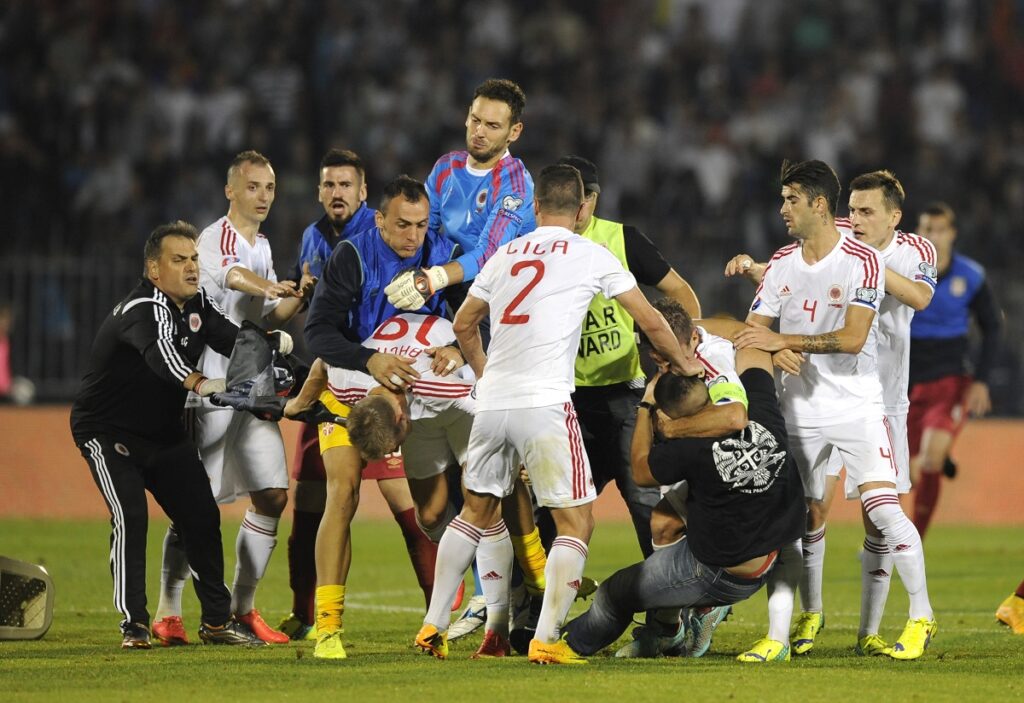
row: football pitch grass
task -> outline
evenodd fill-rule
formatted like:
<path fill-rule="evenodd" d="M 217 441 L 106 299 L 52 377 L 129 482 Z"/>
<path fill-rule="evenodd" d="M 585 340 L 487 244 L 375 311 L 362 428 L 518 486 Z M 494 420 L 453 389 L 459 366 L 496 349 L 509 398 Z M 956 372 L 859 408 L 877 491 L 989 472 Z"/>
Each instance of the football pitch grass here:
<path fill-rule="evenodd" d="M 479 632 L 453 644 L 449 661 L 436 661 L 410 646 L 422 618 L 422 602 L 397 527 L 391 522 L 364 521 L 354 524 L 354 553 L 345 618 L 347 661 L 323 662 L 313 659 L 311 641 L 254 650 L 196 645 L 182 648 L 120 651 L 117 613 L 112 609 L 106 522 L 0 521 L 0 554 L 46 565 L 56 585 L 54 625 L 43 640 L 31 642 L 0 642 L 0 698 L 4 701 L 262 701 L 518 701 L 695 701 L 700 700 L 825 701 L 1024 700 L 1024 636 L 1015 636 L 994 621 L 994 610 L 1024 575 L 1024 542 L 1021 528 L 936 527 L 927 539 L 929 586 L 939 625 L 938 635 L 922 659 L 910 662 L 858 657 L 852 652 L 858 620 L 860 581 L 857 554 L 862 537 L 855 526 L 830 525 L 825 570 L 825 608 L 827 623 L 812 653 L 788 663 L 756 666 L 738 664 L 733 658 L 766 632 L 765 591 L 736 606 L 732 617 L 718 629 L 710 652 L 701 659 L 615 660 L 608 651 L 591 658 L 589 667 L 531 667 L 524 657 L 484 661 L 468 660 L 482 636 Z M 587 574 L 600 579 L 639 557 L 634 537 L 627 523 L 599 524 L 591 548 Z M 278 548 L 256 599 L 269 623 L 276 624 L 289 610 L 285 540 L 290 526 L 282 524 Z M 881 633 L 889 640 L 899 634 L 906 617 L 906 596 L 895 577 Z M 151 609 L 156 607 L 160 546 L 166 523 L 155 519 L 150 526 L 148 584 Z M 198 608 L 191 586 L 185 592 L 185 622 L 191 639 L 197 642 Z M 236 522 L 224 525 L 228 581 L 232 572 Z M 576 603 L 573 615 L 586 606 Z"/>

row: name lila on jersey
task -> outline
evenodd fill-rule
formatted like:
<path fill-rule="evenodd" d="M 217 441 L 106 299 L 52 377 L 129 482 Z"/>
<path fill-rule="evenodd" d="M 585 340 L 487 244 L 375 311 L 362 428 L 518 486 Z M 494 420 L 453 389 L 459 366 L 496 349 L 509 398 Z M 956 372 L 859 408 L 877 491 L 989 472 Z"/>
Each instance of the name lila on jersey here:
<path fill-rule="evenodd" d="M 517 254 L 540 256 L 551 253 L 561 253 L 564 255 L 568 253 L 569 242 L 566 240 L 556 240 L 549 242 L 536 242 L 523 238 L 518 239 L 513 239 L 507 246 L 505 252 L 510 255 Z"/>

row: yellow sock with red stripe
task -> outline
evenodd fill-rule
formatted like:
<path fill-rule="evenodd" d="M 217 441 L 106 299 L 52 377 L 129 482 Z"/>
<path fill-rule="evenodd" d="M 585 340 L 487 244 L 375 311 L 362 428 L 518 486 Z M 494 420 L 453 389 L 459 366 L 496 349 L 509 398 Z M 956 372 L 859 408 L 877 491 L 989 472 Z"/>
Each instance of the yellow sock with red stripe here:
<path fill-rule="evenodd" d="M 316 588 L 316 625 L 318 634 L 340 631 L 342 627 L 342 616 L 344 609 L 345 585 L 327 585 Z"/>
<path fill-rule="evenodd" d="M 546 583 L 545 578 L 545 570 L 547 563 L 547 558 L 541 542 L 539 531 L 536 526 L 530 534 L 520 536 L 511 534 L 511 541 L 516 559 L 523 572 L 524 583 L 531 594 L 538 595 L 544 592 Z"/>

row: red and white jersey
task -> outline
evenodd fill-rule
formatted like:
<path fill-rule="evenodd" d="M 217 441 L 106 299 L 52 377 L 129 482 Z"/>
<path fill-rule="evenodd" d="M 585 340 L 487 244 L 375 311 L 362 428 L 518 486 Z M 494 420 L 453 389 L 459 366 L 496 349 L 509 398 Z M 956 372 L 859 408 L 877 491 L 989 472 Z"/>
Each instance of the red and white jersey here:
<path fill-rule="evenodd" d="M 586 311 L 597 292 L 613 298 L 636 287 L 636 280 L 608 250 L 564 228 L 545 226 L 503 245 L 484 266 L 475 279 L 469 293 L 490 305 L 491 339 L 484 373 L 477 386 L 477 408 L 481 410 L 501 410 L 548 406 L 568 402 L 574 387 L 574 365 Z"/>
<path fill-rule="evenodd" d="M 891 295 L 885 297 L 879 309 L 878 324 L 878 367 L 883 389 L 883 401 L 886 415 L 899 415 L 909 412 L 908 386 L 909 380 L 910 326 L 915 310 Z M 913 281 L 929 285 L 934 292 L 937 282 L 936 255 L 933 244 L 917 234 L 896 231 L 892 240 L 880 253 L 885 267 Z M 842 232 L 854 237 L 851 222 L 846 218 L 836 218 L 836 226 Z"/>
<path fill-rule="evenodd" d="M 817 335 L 835 331 L 843 327 L 847 310 L 852 306 L 864 307 L 877 313 L 884 298 L 885 270 L 881 257 L 877 251 L 842 232 L 834 248 L 818 262 L 809 265 L 804 259 L 799 241 L 778 250 L 769 263 L 750 309 L 752 313 L 779 319 L 779 331 L 784 334 Z M 878 317 L 876 313 L 866 341 L 859 353 L 806 354 L 800 375 L 780 374 L 780 399 L 787 424 L 805 427 L 820 427 L 863 417 L 882 414 L 882 389 L 878 371 Z"/>
<path fill-rule="evenodd" d="M 389 318 L 380 324 L 369 338 L 362 343 L 364 347 L 413 359 L 413 366 L 421 376 L 412 386 L 408 395 L 411 420 L 433 417 L 454 406 L 470 414 L 474 413 L 474 402 L 471 395 L 476 378 L 469 366 L 465 365 L 444 377 L 437 376 L 431 370 L 432 358 L 423 352 L 430 348 L 452 345 L 456 340 L 451 322 L 439 316 L 410 313 L 402 313 Z M 351 406 L 366 396 L 369 391 L 381 384 L 364 372 L 328 366 L 328 389 L 340 402 Z"/>
<path fill-rule="evenodd" d="M 232 320 L 239 324 L 246 320 L 262 326 L 262 318 L 279 304 L 281 300 L 271 300 L 227 288 L 226 277 L 229 271 L 236 267 L 242 267 L 263 278 L 277 282 L 269 243 L 265 235 L 258 233 L 252 246 L 232 225 L 228 217 L 224 216 L 201 231 L 197 244 L 200 270 L 200 284 Z M 200 362 L 200 370 L 208 377 L 221 378 L 226 375 L 229 359 L 207 348 Z"/>
<path fill-rule="evenodd" d="M 735 347 L 729 340 L 712 334 L 697 326 L 701 339 L 694 352 L 694 356 L 705 368 L 704 379 L 712 396 L 712 401 L 716 404 L 725 404 L 731 402 L 742 402 L 746 407 L 746 398 L 742 383 L 737 373 L 735 363 Z"/>
<path fill-rule="evenodd" d="M 879 373 L 882 381 L 885 412 L 889 415 L 906 414 L 909 410 L 908 390 L 910 347 L 910 328 L 915 310 L 891 295 L 882 300 L 879 315 L 879 338 L 878 357 Z M 926 239 L 916 234 L 897 231 L 889 244 L 880 253 L 886 267 L 916 283 L 922 283 L 935 290 L 937 276 L 935 247 Z"/>

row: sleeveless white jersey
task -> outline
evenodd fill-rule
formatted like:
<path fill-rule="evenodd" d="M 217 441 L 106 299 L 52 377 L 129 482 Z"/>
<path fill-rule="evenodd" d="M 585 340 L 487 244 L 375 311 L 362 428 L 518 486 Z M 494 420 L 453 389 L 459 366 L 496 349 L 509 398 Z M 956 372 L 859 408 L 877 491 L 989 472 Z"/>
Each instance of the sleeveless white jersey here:
<path fill-rule="evenodd" d="M 505 410 L 548 406 L 568 402 L 574 387 L 574 365 L 586 311 L 597 292 L 613 298 L 636 287 L 636 280 L 608 250 L 564 228 L 547 226 L 512 241 L 500 248 L 475 278 L 469 294 L 490 305 L 491 339 L 484 373 L 477 386 L 477 409 L 482 410 Z"/>
<path fill-rule="evenodd" d="M 242 267 L 263 278 L 276 282 L 277 278 L 274 269 L 270 246 L 265 234 L 257 234 L 254 246 L 250 244 L 232 225 L 226 215 L 202 230 L 197 243 L 200 269 L 200 284 L 232 320 L 238 324 L 246 320 L 263 327 L 262 318 L 279 304 L 281 300 L 267 300 L 261 296 L 255 296 L 227 288 L 225 281 L 229 271 L 236 267 Z M 207 347 L 200 361 L 200 370 L 209 378 L 222 378 L 226 376 L 229 359 Z"/>
<path fill-rule="evenodd" d="M 886 415 L 900 415 L 909 412 L 908 386 L 909 380 L 910 327 L 915 310 L 893 296 L 888 294 L 881 303 L 878 318 L 878 368 L 883 390 L 883 401 Z M 934 247 L 930 241 L 916 234 L 896 231 L 891 241 L 880 253 L 884 266 L 916 283 L 924 283 L 934 291 L 937 282 L 936 255 Z M 837 228 L 843 233 L 854 236 L 848 220 L 836 218 Z"/>
<path fill-rule="evenodd" d="M 750 309 L 752 313 L 779 319 L 779 331 L 784 334 L 815 335 L 836 331 L 843 326 L 847 309 L 852 306 L 865 307 L 876 312 L 868 336 L 860 353 L 806 354 L 800 375 L 782 373 L 780 379 L 780 399 L 787 424 L 792 426 L 819 427 L 882 414 L 882 389 L 878 371 L 878 309 L 884 298 L 884 265 L 878 252 L 842 232 L 833 250 L 812 266 L 803 259 L 800 242 L 795 242 L 778 250 L 769 263 Z"/>
<path fill-rule="evenodd" d="M 420 378 L 412 384 L 408 397 L 411 420 L 434 417 L 453 406 L 469 414 L 474 413 L 474 402 L 471 395 L 475 381 L 474 374 L 467 364 L 445 377 L 436 376 L 430 368 L 433 359 L 424 353 L 428 348 L 453 344 L 456 340 L 451 322 L 441 317 L 411 313 L 403 313 L 384 320 L 362 345 L 368 349 L 413 358 L 413 366 L 420 374 Z M 350 406 L 364 398 L 369 391 L 379 385 L 373 377 L 364 372 L 328 366 L 328 389 L 342 403 Z"/>

